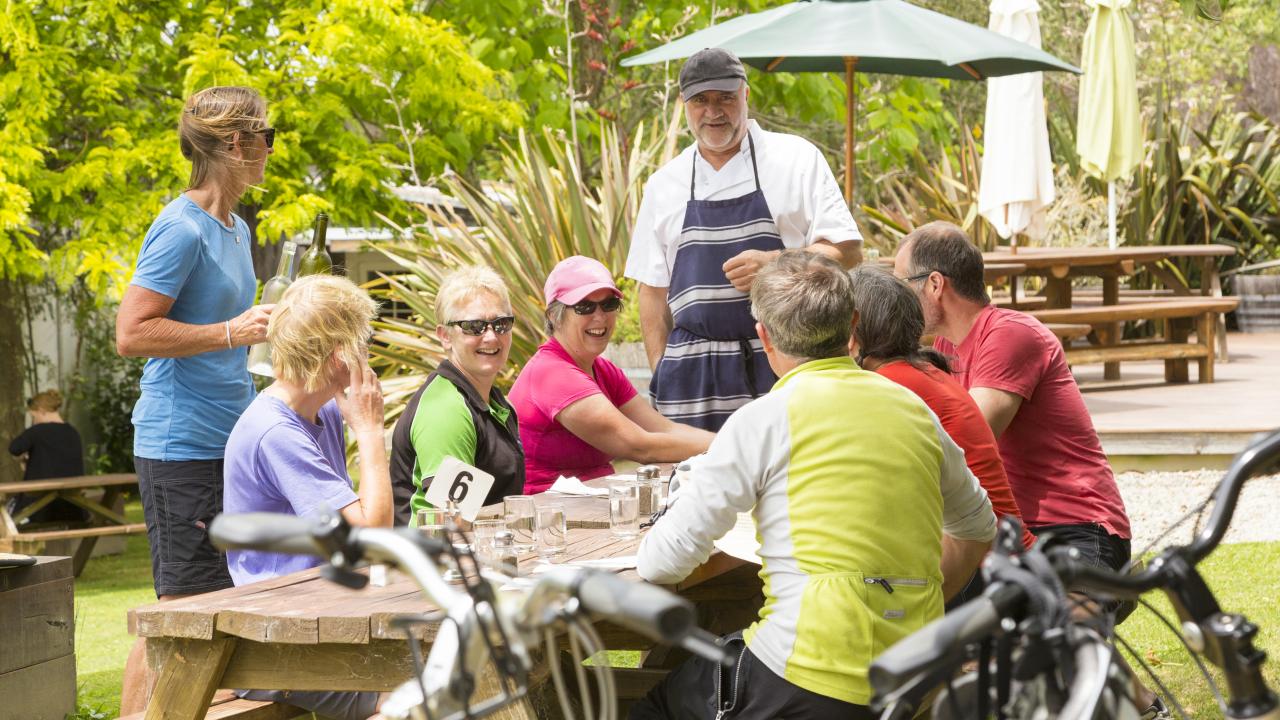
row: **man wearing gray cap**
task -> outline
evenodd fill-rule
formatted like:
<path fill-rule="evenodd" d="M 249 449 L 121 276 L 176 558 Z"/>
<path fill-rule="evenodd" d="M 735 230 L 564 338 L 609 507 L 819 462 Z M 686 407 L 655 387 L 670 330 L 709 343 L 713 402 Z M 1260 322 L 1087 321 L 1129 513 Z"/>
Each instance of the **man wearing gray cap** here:
<path fill-rule="evenodd" d="M 737 407 L 769 391 L 775 381 L 751 319 L 747 294 L 758 271 L 786 248 L 803 248 L 830 256 L 848 269 L 860 260 L 861 236 L 828 164 L 815 145 L 797 136 L 765 131 L 747 115 L 749 91 L 744 66 L 732 52 L 711 47 L 692 55 L 683 66 L 679 79 L 687 123 L 697 141 L 649 177 L 632 237 L 625 275 L 639 282 L 640 318 L 646 351 L 654 374 L 649 387 L 657 409 L 668 418 L 716 432 Z"/>

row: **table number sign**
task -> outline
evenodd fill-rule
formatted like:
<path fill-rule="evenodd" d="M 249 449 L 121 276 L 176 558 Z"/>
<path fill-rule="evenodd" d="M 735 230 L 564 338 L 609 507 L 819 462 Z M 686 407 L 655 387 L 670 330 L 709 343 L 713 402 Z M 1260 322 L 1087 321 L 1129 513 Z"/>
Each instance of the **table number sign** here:
<path fill-rule="evenodd" d="M 495 480 L 494 476 L 447 455 L 440 464 L 424 496 L 427 502 L 436 507 L 445 509 L 451 501 L 457 506 L 460 516 L 469 522 L 475 520 Z"/>

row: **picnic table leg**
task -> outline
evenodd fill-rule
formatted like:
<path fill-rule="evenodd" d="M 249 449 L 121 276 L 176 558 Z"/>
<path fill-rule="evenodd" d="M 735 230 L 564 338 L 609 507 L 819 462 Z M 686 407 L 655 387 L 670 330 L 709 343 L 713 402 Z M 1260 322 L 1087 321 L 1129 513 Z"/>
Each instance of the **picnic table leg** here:
<path fill-rule="evenodd" d="M 1166 382 L 1173 383 L 1184 383 L 1189 382 L 1189 375 L 1188 370 L 1189 364 L 1186 358 L 1179 359 L 1168 359 L 1164 361 Z M 1184 318 L 1170 318 L 1166 323 L 1167 342 L 1174 344 L 1183 344 L 1187 342 L 1190 330 L 1189 321 Z"/>
<path fill-rule="evenodd" d="M 98 536 L 90 536 L 81 539 L 73 557 L 73 573 L 75 577 L 79 576 L 90 558 L 98 540 Z M 114 507 L 121 495 L 121 489 L 116 485 L 105 488 L 102 500 L 101 507 L 114 512 Z M 92 513 L 101 515 L 100 511 L 93 507 L 93 503 L 81 503 L 72 501 L 77 505 L 88 510 Z M 100 525 L 102 523 L 91 518 L 89 522 L 90 526 Z"/>
<path fill-rule="evenodd" d="M 236 645 L 235 637 L 219 637 L 211 640 L 160 638 L 147 638 L 147 659 L 156 678 L 155 686 L 147 705 L 145 720 L 203 720 Z"/>
<path fill-rule="evenodd" d="M 1198 382 L 1203 383 L 1214 383 L 1215 339 L 1218 319 L 1222 317 L 1220 313 L 1206 313 L 1197 318 L 1197 333 L 1201 344 L 1205 345 L 1208 351 L 1208 356 L 1198 359 Z"/>
<path fill-rule="evenodd" d="M 1070 308 L 1072 303 L 1072 295 L 1071 280 L 1069 274 L 1069 267 L 1065 267 L 1065 272 L 1062 276 L 1058 276 L 1058 268 L 1053 268 L 1050 274 L 1046 276 L 1046 283 L 1044 291 L 1047 309 L 1063 309 Z"/>
<path fill-rule="evenodd" d="M 1103 285 L 1103 306 L 1113 306 L 1119 304 L 1119 276 L 1112 274 L 1107 274 L 1102 277 Z M 1099 335 L 1103 345 L 1119 345 L 1123 334 L 1123 323 L 1112 323 L 1107 328 L 1105 333 L 1099 330 Z M 1104 380 L 1120 380 L 1120 362 L 1104 362 Z"/>
<path fill-rule="evenodd" d="M 1204 257 L 1202 266 L 1201 291 L 1202 295 L 1214 297 L 1222 297 L 1221 283 L 1218 269 L 1217 258 Z M 1225 313 L 1217 313 L 1214 319 L 1216 337 L 1218 346 L 1215 359 L 1225 363 L 1229 361 L 1225 320 Z"/>

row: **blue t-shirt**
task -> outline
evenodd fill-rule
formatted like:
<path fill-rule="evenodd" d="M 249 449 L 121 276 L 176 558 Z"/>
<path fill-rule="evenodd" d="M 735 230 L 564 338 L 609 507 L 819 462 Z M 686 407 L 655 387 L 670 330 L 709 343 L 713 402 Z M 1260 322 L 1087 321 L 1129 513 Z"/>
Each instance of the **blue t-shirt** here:
<path fill-rule="evenodd" d="M 244 220 L 234 216 L 234 227 L 228 228 L 183 194 L 164 207 L 147 232 L 131 283 L 175 299 L 167 319 L 195 325 L 208 325 L 233 319 L 251 307 L 257 289 L 250 251 L 251 236 Z M 135 429 L 134 455 L 157 461 L 222 459 L 228 433 L 256 394 L 247 369 L 247 348 L 240 347 L 175 358 L 152 358 L 145 363 L 141 383 L 141 395 L 131 416 Z"/>
<path fill-rule="evenodd" d="M 346 468 L 342 416 L 333 400 L 323 406 L 317 414 L 317 423 L 310 423 L 273 395 L 261 394 L 255 399 L 236 424 L 226 445 L 223 508 L 225 513 L 270 512 L 304 516 L 336 511 L 358 500 Z M 322 562 L 318 557 L 286 555 L 256 551 L 232 550 L 227 553 L 228 565 L 234 584 L 242 585 L 314 567 Z"/>

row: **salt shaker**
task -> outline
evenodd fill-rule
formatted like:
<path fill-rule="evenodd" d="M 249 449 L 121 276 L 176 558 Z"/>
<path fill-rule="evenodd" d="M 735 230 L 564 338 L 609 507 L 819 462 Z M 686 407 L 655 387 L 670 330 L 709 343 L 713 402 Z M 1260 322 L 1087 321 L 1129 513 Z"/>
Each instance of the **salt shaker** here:
<path fill-rule="evenodd" d="M 636 480 L 640 488 L 640 514 L 645 515 L 651 515 L 661 510 L 662 500 L 662 486 L 661 473 L 659 467 L 655 465 L 644 465 L 636 468 Z"/>
<path fill-rule="evenodd" d="M 498 571 L 512 577 L 518 577 L 518 559 L 514 544 L 514 533 L 508 530 L 500 530 L 495 534 L 494 543 L 494 562 Z"/>

